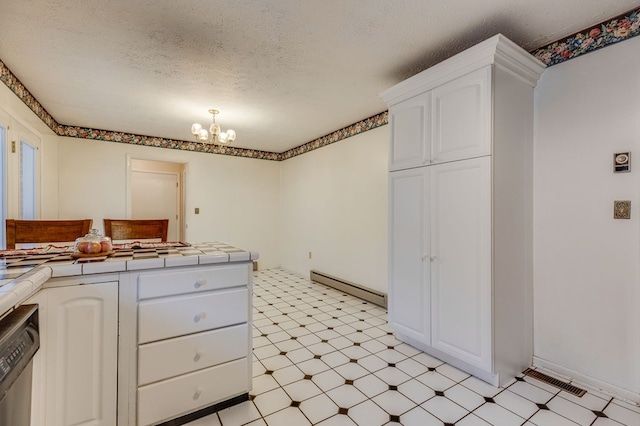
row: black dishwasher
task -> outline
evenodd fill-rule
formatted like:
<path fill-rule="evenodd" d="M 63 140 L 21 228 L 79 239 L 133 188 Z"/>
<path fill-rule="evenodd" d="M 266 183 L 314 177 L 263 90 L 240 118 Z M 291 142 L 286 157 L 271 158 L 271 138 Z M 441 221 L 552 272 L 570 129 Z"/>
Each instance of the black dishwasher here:
<path fill-rule="evenodd" d="M 38 305 L 22 305 L 12 311 L 0 320 L 0 425 L 23 426 L 29 426 L 31 417 L 32 360 L 39 347 L 38 318 Z"/>

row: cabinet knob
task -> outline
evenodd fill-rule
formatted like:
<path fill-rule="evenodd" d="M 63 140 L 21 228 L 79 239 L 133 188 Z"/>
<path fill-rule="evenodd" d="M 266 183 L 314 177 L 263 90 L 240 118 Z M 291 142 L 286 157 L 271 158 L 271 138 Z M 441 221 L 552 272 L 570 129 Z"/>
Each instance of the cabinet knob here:
<path fill-rule="evenodd" d="M 197 323 L 198 322 L 202 319 L 206 318 L 206 312 L 202 312 L 195 315 L 193 320 Z"/>
<path fill-rule="evenodd" d="M 198 400 L 202 392 L 200 389 L 197 389 L 193 396 L 193 400 Z"/>
<path fill-rule="evenodd" d="M 194 356 L 193 360 L 194 362 L 198 362 L 201 358 L 202 355 L 200 351 L 197 351 Z"/>
<path fill-rule="evenodd" d="M 194 283 L 194 287 L 197 289 L 207 284 L 207 281 L 204 279 L 200 279 L 202 280 L 199 280 Z"/>
<path fill-rule="evenodd" d="M 431 256 L 430 259 L 431 262 L 433 262 L 437 260 L 437 257 L 435 256 Z"/>

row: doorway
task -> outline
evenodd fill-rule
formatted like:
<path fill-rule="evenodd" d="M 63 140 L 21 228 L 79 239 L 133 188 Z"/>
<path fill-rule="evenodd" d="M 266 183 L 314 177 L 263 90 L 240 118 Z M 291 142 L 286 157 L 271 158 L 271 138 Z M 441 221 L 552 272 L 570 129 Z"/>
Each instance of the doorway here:
<path fill-rule="evenodd" d="M 128 159 L 128 182 L 127 187 L 128 201 L 127 214 L 130 219 L 154 219 L 169 218 L 167 241 L 184 241 L 184 235 L 184 181 L 185 164 L 159 161 L 136 159 Z"/>

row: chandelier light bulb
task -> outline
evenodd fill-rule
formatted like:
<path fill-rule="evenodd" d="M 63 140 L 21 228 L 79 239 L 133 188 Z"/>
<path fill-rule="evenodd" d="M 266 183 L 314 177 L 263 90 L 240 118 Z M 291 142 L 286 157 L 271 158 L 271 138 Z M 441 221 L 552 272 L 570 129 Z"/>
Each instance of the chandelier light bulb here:
<path fill-rule="evenodd" d="M 194 123 L 191 127 L 191 131 L 194 136 L 198 136 L 202 128 L 202 126 L 198 123 Z"/>
<path fill-rule="evenodd" d="M 194 123 L 191 127 L 191 132 L 195 137 L 197 142 L 206 143 L 210 143 L 224 145 L 228 144 L 236 139 L 236 133 L 232 128 L 222 133 L 220 126 L 216 123 L 215 119 L 219 111 L 211 108 L 208 112 L 212 114 L 212 123 L 209 128 L 209 132 L 198 123 Z"/>

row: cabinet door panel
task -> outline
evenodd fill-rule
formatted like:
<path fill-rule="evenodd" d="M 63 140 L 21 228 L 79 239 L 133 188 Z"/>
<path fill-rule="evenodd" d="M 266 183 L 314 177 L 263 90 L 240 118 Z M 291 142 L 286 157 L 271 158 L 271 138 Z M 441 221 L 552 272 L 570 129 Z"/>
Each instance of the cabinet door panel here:
<path fill-rule="evenodd" d="M 428 239 L 428 220 L 426 214 L 428 207 L 427 191 L 428 185 L 428 169 L 420 168 L 390 173 L 390 257 L 389 272 L 390 276 L 389 297 L 389 314 L 391 326 L 397 331 L 426 344 L 429 344 L 429 282 Z"/>
<path fill-rule="evenodd" d="M 116 282 L 107 283 L 71 286 L 48 289 L 47 344 L 47 425 L 114 425 L 116 421 L 116 399 L 118 286 Z"/>
<path fill-rule="evenodd" d="M 431 187 L 431 200 L 432 204 L 431 231 L 432 277 L 431 281 L 432 313 L 432 346 L 459 359 L 490 371 L 491 367 L 491 204 L 491 157 L 480 158 L 432 166 Z"/>
<path fill-rule="evenodd" d="M 390 170 L 398 170 L 425 165 L 429 163 L 429 134 L 427 130 L 429 99 L 429 94 L 427 93 L 415 97 L 396 105 L 392 106 L 389 110 L 389 117 L 391 134 Z"/>
<path fill-rule="evenodd" d="M 482 69 L 466 75 L 432 90 L 431 101 L 431 163 L 438 163 L 487 155 L 491 154 L 491 66 Z"/>

